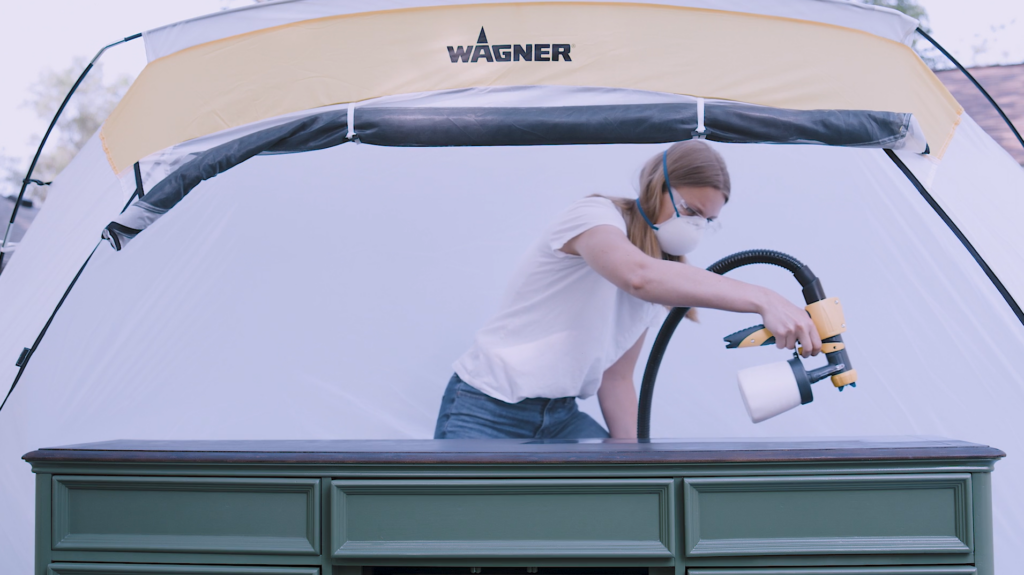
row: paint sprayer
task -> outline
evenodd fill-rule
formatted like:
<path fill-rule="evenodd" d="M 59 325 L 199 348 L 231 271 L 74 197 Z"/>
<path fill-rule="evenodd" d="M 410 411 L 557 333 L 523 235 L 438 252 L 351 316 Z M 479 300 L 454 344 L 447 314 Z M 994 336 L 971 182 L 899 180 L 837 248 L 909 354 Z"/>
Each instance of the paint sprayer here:
<path fill-rule="evenodd" d="M 857 374 L 851 363 L 841 335 L 847 330 L 840 299 L 826 297 L 819 278 L 808 267 L 792 256 L 772 250 L 748 250 L 725 257 L 708 267 L 708 271 L 720 274 L 751 264 L 767 264 L 781 267 L 791 272 L 800 285 L 807 305 L 806 309 L 815 325 L 822 340 L 822 351 L 828 360 L 826 365 L 809 371 L 805 369 L 797 352 L 792 359 L 744 369 L 738 373 L 739 388 L 747 411 L 755 424 L 813 400 L 811 385 L 829 376 L 834 387 L 841 391 L 847 386 L 856 387 Z M 677 326 L 690 308 L 672 308 L 654 342 L 643 377 L 639 401 L 638 424 L 638 439 L 650 439 L 650 411 L 656 377 L 669 341 Z M 757 347 L 776 343 L 773 334 L 762 325 L 756 325 L 724 337 L 728 349 Z"/>

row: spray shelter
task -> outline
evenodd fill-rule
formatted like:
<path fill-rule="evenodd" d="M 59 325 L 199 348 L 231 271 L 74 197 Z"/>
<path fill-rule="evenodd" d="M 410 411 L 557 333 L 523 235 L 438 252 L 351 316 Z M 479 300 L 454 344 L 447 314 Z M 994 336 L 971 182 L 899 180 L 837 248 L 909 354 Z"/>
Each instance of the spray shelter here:
<path fill-rule="evenodd" d="M 675 141 L 703 137 L 725 156 L 734 188 L 719 231 L 689 258 L 697 266 L 746 248 L 769 248 L 791 253 L 812 267 L 831 294 L 843 298 L 849 329 L 844 336 L 860 376 L 859 387 L 841 395 L 819 387 L 815 403 L 754 426 L 747 418 L 734 381 L 739 369 L 788 357 L 778 349 L 725 350 L 720 338 L 758 319 L 708 310 L 678 329 L 662 365 L 652 419 L 652 437 L 942 436 L 998 446 L 1009 454 L 994 476 L 996 558 L 1006 568 L 1019 561 L 1024 501 L 1012 486 L 1024 476 L 1017 414 L 1024 409 L 1024 380 L 1016 360 L 1024 350 L 1024 234 L 1017 222 L 1024 211 L 1024 170 L 976 125 L 909 46 L 918 22 L 893 11 L 853 3 L 813 0 L 642 3 L 336 2 L 297 0 L 263 4 L 175 24 L 143 34 L 150 62 L 102 128 L 54 183 L 49 198 L 0 280 L 0 376 L 19 381 L 0 415 L 0 553 L 21 573 L 31 568 L 33 476 L 19 456 L 42 446 L 114 439 L 428 438 L 452 363 L 496 306 L 516 261 L 560 209 L 588 194 L 634 197 L 640 164 Z M 744 269 L 734 275 L 800 299 L 796 283 L 779 269 Z"/>

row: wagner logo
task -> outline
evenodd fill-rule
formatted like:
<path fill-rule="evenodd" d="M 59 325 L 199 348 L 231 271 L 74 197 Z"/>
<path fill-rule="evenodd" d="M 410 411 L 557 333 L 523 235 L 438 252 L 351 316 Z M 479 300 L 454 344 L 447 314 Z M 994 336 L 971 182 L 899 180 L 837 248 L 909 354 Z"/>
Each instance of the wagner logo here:
<path fill-rule="evenodd" d="M 498 44 L 493 46 L 489 44 L 483 26 L 475 45 L 465 46 L 447 46 L 448 54 L 452 63 L 463 62 L 470 62 L 475 63 L 480 61 L 493 62 L 528 61 L 542 62 L 571 61 L 570 53 L 571 45 L 550 43 L 542 44 Z"/>

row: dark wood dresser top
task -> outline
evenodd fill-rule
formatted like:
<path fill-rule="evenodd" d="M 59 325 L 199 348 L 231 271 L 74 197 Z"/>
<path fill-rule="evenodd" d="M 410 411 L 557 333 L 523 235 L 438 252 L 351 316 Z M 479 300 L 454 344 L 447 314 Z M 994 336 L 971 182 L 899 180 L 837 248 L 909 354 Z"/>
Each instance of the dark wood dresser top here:
<path fill-rule="evenodd" d="M 757 439 L 555 440 L 203 440 L 177 441 L 119 440 L 40 449 L 26 454 L 23 458 L 30 462 L 221 463 L 371 464 L 677 464 L 722 463 L 884 461 L 963 459 L 995 460 L 1006 454 L 992 447 L 960 441 L 928 437 L 869 437 L 865 438 L 783 438 Z"/>

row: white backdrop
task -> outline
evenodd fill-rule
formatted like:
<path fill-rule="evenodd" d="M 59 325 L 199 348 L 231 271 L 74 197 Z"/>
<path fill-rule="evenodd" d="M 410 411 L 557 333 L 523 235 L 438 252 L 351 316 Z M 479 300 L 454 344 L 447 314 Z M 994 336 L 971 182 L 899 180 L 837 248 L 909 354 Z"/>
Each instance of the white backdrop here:
<path fill-rule="evenodd" d="M 20 455 L 35 448 L 108 439 L 355 438 L 429 438 L 452 363 L 495 307 L 516 259 L 558 211 L 586 194 L 633 195 L 640 164 L 664 146 L 402 149 L 350 145 L 302 155 L 258 157 L 196 188 L 184 201 L 117 254 L 103 244 L 68 299 L 0 418 L 0 516 L 5 573 L 29 573 L 32 560 L 32 475 Z M 813 267 L 830 295 L 842 298 L 850 329 L 844 337 L 860 377 L 857 389 L 838 394 L 827 381 L 814 385 L 815 402 L 759 425 L 749 423 L 736 388 L 736 370 L 789 357 L 779 349 L 725 350 L 722 336 L 761 321 L 757 316 L 702 310 L 701 323 L 681 325 L 663 365 L 653 409 L 653 437 L 936 435 L 994 445 L 1010 454 L 994 473 L 997 564 L 1004 573 L 1021 560 L 1024 499 L 1011 488 L 1024 477 L 1015 418 L 1024 408 L 1024 378 L 1013 364 L 1024 348 L 1024 330 L 970 256 L 882 151 L 801 146 L 717 145 L 732 169 L 734 192 L 722 215 L 723 229 L 695 252 L 694 263 L 703 266 L 738 249 L 769 248 L 789 252 Z M 734 277 L 770 285 L 799 303 L 798 284 L 780 268 L 735 271 Z M 596 399 L 582 405 L 600 421 Z"/>

